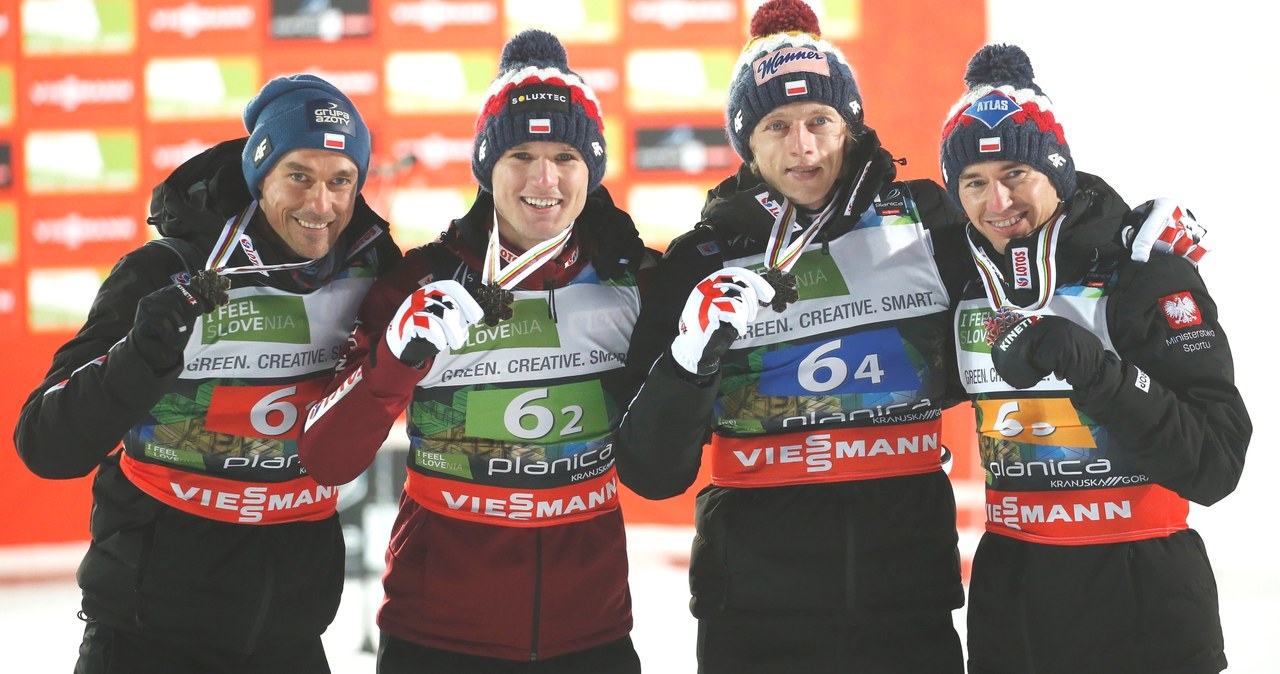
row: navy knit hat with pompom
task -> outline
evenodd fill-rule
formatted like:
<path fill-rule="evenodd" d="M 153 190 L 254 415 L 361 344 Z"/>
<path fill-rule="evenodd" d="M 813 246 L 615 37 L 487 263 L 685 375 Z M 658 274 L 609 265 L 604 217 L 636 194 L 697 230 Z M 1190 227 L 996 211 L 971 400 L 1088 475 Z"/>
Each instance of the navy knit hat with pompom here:
<path fill-rule="evenodd" d="M 800 0 L 771 0 L 757 8 L 750 25 L 751 39 L 744 48 L 735 66 L 729 91 L 726 115 L 726 132 L 735 151 L 748 164 L 754 158 L 748 141 L 758 122 L 774 109 L 790 103 L 813 101 L 833 107 L 851 129 L 860 130 L 864 120 L 862 101 L 851 69 L 840 50 L 822 38 L 818 20 L 811 8 Z"/>
<path fill-rule="evenodd" d="M 568 67 L 565 49 L 553 34 L 543 31 L 530 29 L 513 36 L 504 47 L 499 64 L 499 74 L 489 87 L 484 105 L 476 121 L 476 136 L 473 149 L 472 172 L 483 189 L 492 193 L 492 171 L 498 159 L 510 148 L 526 142 L 546 141 L 567 143 L 577 149 L 582 156 L 589 170 L 588 194 L 600 185 L 606 166 L 606 146 L 603 134 L 604 126 L 600 105 L 592 89 Z"/>
<path fill-rule="evenodd" d="M 353 103 L 340 89 L 321 78 L 307 73 L 271 79 L 247 105 L 243 114 L 243 121 L 250 135 L 242 155 L 242 170 L 250 192 L 255 199 L 261 199 L 261 182 L 279 159 L 295 149 L 316 149 L 334 151 L 348 156 L 358 169 L 357 191 L 362 188 L 366 178 L 371 146 L 370 133 Z"/>
<path fill-rule="evenodd" d="M 964 77 L 969 90 L 951 110 L 944 125 L 940 150 L 942 175 L 948 190 L 958 201 L 958 177 L 968 165 L 989 160 L 1013 161 L 1030 165 L 1046 175 L 1054 186 L 1060 199 L 1067 199 L 1074 193 L 1076 185 L 1076 169 L 1062 128 L 1055 118 L 1051 101 L 1033 81 L 1034 74 L 1029 57 L 1016 45 L 997 44 L 982 47 L 970 60 Z"/>

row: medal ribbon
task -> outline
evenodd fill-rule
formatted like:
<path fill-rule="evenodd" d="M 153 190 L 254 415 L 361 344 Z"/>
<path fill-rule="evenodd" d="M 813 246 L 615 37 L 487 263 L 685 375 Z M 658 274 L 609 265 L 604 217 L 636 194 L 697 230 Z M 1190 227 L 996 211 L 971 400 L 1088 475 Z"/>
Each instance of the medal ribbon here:
<path fill-rule="evenodd" d="M 790 234 L 795 225 L 797 218 L 796 208 L 789 200 L 784 198 L 784 210 L 775 220 L 766 249 L 766 264 L 768 268 L 788 273 L 798 260 L 803 250 L 814 238 L 835 213 L 839 199 L 835 196 L 814 218 L 809 227 L 794 240 L 790 240 Z M 848 201 L 850 208 L 859 191 L 870 167 L 869 162 L 863 169 Z"/>
<path fill-rule="evenodd" d="M 312 264 L 312 259 L 298 262 L 268 265 L 228 266 L 228 263 L 238 243 L 243 249 L 246 255 L 251 261 L 258 260 L 259 256 L 247 231 L 249 225 L 257 209 L 258 201 L 253 201 L 241 214 L 229 220 L 214 248 L 214 253 L 210 256 L 209 269 L 221 275 L 252 273 L 260 273 L 264 275 L 271 271 L 300 268 Z"/>
<path fill-rule="evenodd" d="M 973 237 L 975 230 L 971 222 L 968 226 L 966 240 L 984 286 L 989 303 L 993 309 L 1015 308 L 1030 311 L 1038 311 L 1046 307 L 1053 295 L 1056 284 L 1056 264 L 1053 256 L 1057 246 L 1057 240 L 1065 214 L 1053 220 L 1037 233 L 1035 257 L 1037 261 L 1035 277 L 1031 281 L 1036 284 L 1036 300 L 1028 306 L 1019 306 L 1010 300 L 1007 290 L 1007 283 L 999 267 L 990 257 L 983 248 L 974 242 Z"/>
<path fill-rule="evenodd" d="M 494 222 L 487 246 L 485 262 L 482 271 L 482 283 L 486 285 L 495 285 L 506 290 L 516 287 L 520 282 L 559 254 L 563 246 L 573 233 L 573 222 L 555 237 L 539 243 L 517 257 L 503 269 L 501 265 L 500 245 L 497 218 L 495 209 Z"/>

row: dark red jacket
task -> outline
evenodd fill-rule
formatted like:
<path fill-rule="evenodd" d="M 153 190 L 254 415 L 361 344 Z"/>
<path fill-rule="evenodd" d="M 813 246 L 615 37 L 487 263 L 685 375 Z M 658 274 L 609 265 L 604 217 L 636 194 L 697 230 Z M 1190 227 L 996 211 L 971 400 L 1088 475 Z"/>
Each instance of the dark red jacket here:
<path fill-rule="evenodd" d="M 625 637 L 632 628 L 625 535 L 620 509 L 582 522 L 535 528 L 490 525 L 442 516 L 403 494 L 386 556 L 385 597 L 377 622 L 383 632 L 423 646 L 481 656 L 517 660 L 540 660 L 590 648 Z M 481 193 L 469 214 L 454 222 L 441 241 L 409 251 L 400 265 L 372 287 L 360 311 L 358 324 L 327 393 L 335 391 L 359 368 L 362 379 L 305 431 L 299 450 L 301 460 L 318 482 L 344 484 L 369 466 L 391 426 L 409 404 L 424 371 L 403 364 L 390 353 L 381 336 L 401 303 L 416 288 L 432 279 L 452 278 L 473 292 L 480 283 L 480 265 L 493 208 L 491 195 Z M 635 268 L 645 253 L 628 215 L 615 208 L 603 188 L 592 195 L 575 225 L 574 246 L 583 254 L 564 254 L 521 283 L 523 289 L 559 288 L 591 261 L 602 277 Z"/>

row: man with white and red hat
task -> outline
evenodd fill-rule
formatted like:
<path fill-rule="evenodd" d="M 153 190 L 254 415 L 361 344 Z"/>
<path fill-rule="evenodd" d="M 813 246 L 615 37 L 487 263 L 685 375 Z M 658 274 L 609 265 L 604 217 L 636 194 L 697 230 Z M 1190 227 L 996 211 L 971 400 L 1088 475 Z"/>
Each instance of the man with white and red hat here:
<path fill-rule="evenodd" d="M 471 166 L 480 188 L 470 212 L 453 221 L 440 240 L 409 251 L 401 265 L 372 289 L 360 313 L 359 324 L 327 396 L 311 412 L 299 451 L 304 465 L 323 484 L 343 484 L 367 468 L 395 419 L 404 411 L 410 443 L 407 481 L 387 552 L 378 664 L 380 674 L 423 672 L 636 673 L 641 667 L 629 635 L 632 625 L 627 556 L 612 444 L 626 401 L 618 396 L 627 346 L 640 305 L 636 275 L 648 255 L 629 216 L 615 206 L 602 183 L 607 153 L 600 106 L 591 88 L 568 67 L 564 49 L 553 34 L 529 29 L 509 40 L 479 116 Z"/>

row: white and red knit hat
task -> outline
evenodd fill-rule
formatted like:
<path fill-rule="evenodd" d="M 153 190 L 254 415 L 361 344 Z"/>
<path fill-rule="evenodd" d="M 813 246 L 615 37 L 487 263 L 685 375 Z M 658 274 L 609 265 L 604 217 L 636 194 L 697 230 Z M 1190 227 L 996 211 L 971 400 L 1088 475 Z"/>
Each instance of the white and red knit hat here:
<path fill-rule="evenodd" d="M 726 132 L 735 151 L 746 163 L 753 159 L 748 140 L 759 121 L 772 110 L 790 103 L 811 101 L 831 105 L 853 130 L 861 129 L 864 117 L 861 98 L 851 68 L 840 50 L 822 38 L 818 20 L 812 9 L 800 0 L 770 0 L 757 9 L 750 23 L 751 39 L 745 46 L 734 68 L 726 113 Z"/>
<path fill-rule="evenodd" d="M 499 74 L 489 87 L 484 105 L 476 121 L 476 136 L 473 149 L 472 171 L 482 188 L 492 193 L 492 172 L 496 162 L 507 149 L 522 143 L 541 141 L 563 142 L 575 147 L 581 154 L 589 170 L 588 193 L 600 186 L 606 167 L 606 146 L 603 134 L 604 126 L 600 105 L 592 89 L 576 74 L 568 69 L 566 52 L 556 36 L 544 31 L 530 29 L 513 36 L 504 47 L 499 64 Z"/>
<path fill-rule="evenodd" d="M 1015 161 L 1029 165 L 1045 174 L 1054 186 L 1060 199 L 1069 199 L 1076 189 L 1076 170 L 1063 130 L 1055 117 L 1051 101 L 1033 81 L 1034 74 L 1029 58 L 1023 50 L 1015 45 L 996 44 L 984 46 L 970 60 L 964 77 L 969 90 L 950 111 L 943 129 L 940 153 L 942 175 L 948 191 L 958 200 L 958 176 L 970 164 L 992 160 Z"/>

